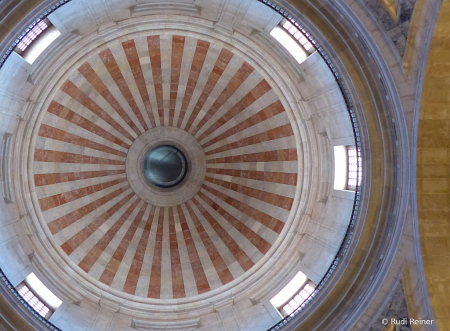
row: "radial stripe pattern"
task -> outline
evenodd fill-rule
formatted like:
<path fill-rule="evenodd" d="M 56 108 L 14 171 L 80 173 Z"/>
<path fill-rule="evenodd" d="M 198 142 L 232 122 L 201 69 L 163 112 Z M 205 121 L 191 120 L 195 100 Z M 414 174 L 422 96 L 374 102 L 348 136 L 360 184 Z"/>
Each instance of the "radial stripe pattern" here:
<path fill-rule="evenodd" d="M 52 241 L 78 266 L 77 270 L 114 289 L 129 294 L 151 299 L 177 299 L 199 295 L 216 289 L 237 279 L 256 265 L 273 246 L 288 219 L 296 197 L 299 159 L 293 130 L 280 98 L 261 73 L 242 58 L 220 44 L 180 35 L 154 35 L 109 44 L 72 71 L 55 95 L 42 118 L 42 122 L 36 133 L 37 137 L 34 152 L 34 192 L 41 216 L 47 224 Z M 206 175 L 198 192 L 186 202 L 169 207 L 151 205 L 132 190 L 126 170 L 127 154 L 134 141 L 145 132 L 161 126 L 179 128 L 193 136 L 202 147 L 206 163 Z"/>

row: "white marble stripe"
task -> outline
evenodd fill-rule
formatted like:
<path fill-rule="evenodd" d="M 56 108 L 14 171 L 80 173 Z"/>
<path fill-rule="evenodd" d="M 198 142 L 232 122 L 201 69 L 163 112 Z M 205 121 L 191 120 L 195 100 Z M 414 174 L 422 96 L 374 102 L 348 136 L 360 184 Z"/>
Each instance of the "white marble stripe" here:
<path fill-rule="evenodd" d="M 38 136 L 36 140 L 35 148 L 66 153 L 70 153 L 74 154 L 101 158 L 116 161 L 125 162 L 126 158 L 125 156 L 121 156 L 86 147 L 66 142 Z"/>
<path fill-rule="evenodd" d="M 140 112 L 143 116 L 144 120 L 148 127 L 151 127 L 147 112 L 136 82 L 124 50 L 122 44 L 118 42 L 112 42 L 108 45 L 115 58 L 118 66 L 126 82 L 134 100 L 139 108 Z"/>
<path fill-rule="evenodd" d="M 119 189 L 120 188 L 128 186 L 127 181 L 120 183 L 89 195 L 62 205 L 56 207 L 45 211 L 42 213 L 45 220 L 46 220 L 47 224 L 54 220 L 59 218 L 72 212 L 90 203 Z"/>
<path fill-rule="evenodd" d="M 97 177 L 72 181 L 65 182 L 46 185 L 35 187 L 35 191 L 38 198 L 40 199 L 55 195 L 80 189 L 86 187 L 109 182 L 114 180 L 121 179 L 126 179 L 126 175 L 124 172 L 123 174 L 119 174 L 107 176 Z"/>
<path fill-rule="evenodd" d="M 195 282 L 195 278 L 189 256 L 187 248 L 185 242 L 182 229 L 180 224 L 180 220 L 177 207 L 173 207 L 174 219 L 175 230 L 177 238 L 179 257 L 180 255 L 180 260 L 183 277 L 185 291 L 186 297 L 197 295 L 198 293 L 197 287 Z"/>
<path fill-rule="evenodd" d="M 250 137 L 290 123 L 289 119 L 284 112 L 257 124 L 237 133 L 217 142 L 214 144 L 205 148 L 204 151 L 208 152 L 220 147 L 245 139 Z M 290 140 L 295 140 L 295 138 L 291 136 Z"/>
<path fill-rule="evenodd" d="M 218 275 L 212 262 L 206 249 L 200 236 L 197 231 L 197 230 L 185 204 L 183 204 L 182 207 L 186 220 L 188 226 L 201 263 L 207 279 L 211 290 L 213 290 L 223 285 Z M 193 202 L 189 203 L 193 211 Z"/>
<path fill-rule="evenodd" d="M 191 132 L 203 118 L 217 99 L 227 86 L 241 67 L 245 60 L 237 56 L 233 56 L 217 82 L 215 86 L 208 97 L 202 108 L 195 119 L 189 131 Z"/>
<path fill-rule="evenodd" d="M 253 71 L 247 78 L 239 87 L 226 101 L 208 121 L 208 122 L 204 124 L 202 128 L 195 134 L 196 139 L 197 138 L 214 123 L 219 119 L 234 106 L 240 101 L 263 79 L 260 74 L 255 71 Z"/>
<path fill-rule="evenodd" d="M 74 71 L 71 75 L 71 80 L 76 86 L 88 96 L 102 109 L 107 113 L 121 126 L 132 136 L 136 139 L 137 135 L 119 114 L 115 110 L 91 84 L 87 81 L 83 75 L 77 71 Z M 117 88 L 114 82 L 110 82 L 102 76 L 101 79 L 111 92 L 113 86 Z M 110 80 L 113 81 L 107 70 L 106 73 L 102 75 L 104 76 L 108 75 Z M 99 63 L 98 66 L 104 66 L 100 59 L 98 58 Z M 97 68 L 96 72 L 101 70 Z M 106 68 L 103 69 L 106 70 Z"/>
<path fill-rule="evenodd" d="M 96 164 L 90 164 L 68 163 L 41 162 L 35 161 L 33 163 L 33 168 L 34 174 L 59 173 L 80 172 L 91 171 L 114 170 L 124 170 L 126 165 L 118 165 Z"/>
<path fill-rule="evenodd" d="M 122 291 L 132 264 L 137 249 L 141 238 L 143 233 L 144 228 L 148 218 L 151 208 L 147 203 L 142 207 L 146 209 L 145 210 L 142 218 L 137 227 L 136 231 L 133 236 L 128 246 L 120 265 L 112 282 L 111 287 L 116 289 Z"/>
<path fill-rule="evenodd" d="M 298 165 L 298 161 L 283 161 L 261 162 L 251 162 L 231 163 L 227 163 L 207 164 L 207 168 L 226 169 L 249 170 L 257 171 L 276 172 L 294 173 L 298 173 L 299 170 Z"/>
<path fill-rule="evenodd" d="M 157 226 L 158 226 L 159 213 L 164 211 L 161 207 L 156 207 L 155 210 L 152 221 L 151 230 L 150 228 L 149 237 L 146 246 L 142 267 L 136 288 L 136 295 L 141 296 L 147 298 L 152 267 L 153 264 L 154 250 L 156 239 Z"/>
<path fill-rule="evenodd" d="M 125 111 L 131 119 L 141 132 L 145 131 L 139 120 L 133 111 L 117 85 L 114 79 L 109 72 L 99 55 L 90 58 L 88 61 L 91 66 L 106 86 L 111 94 Z M 123 57 L 120 62 L 127 62 L 121 66 L 124 67 L 129 64 L 123 52 Z M 117 62 L 116 55 L 111 51 L 116 62 L 120 70 L 122 71 L 122 69 Z M 121 46 L 117 45 L 116 48 L 120 50 Z M 125 80 L 128 83 L 129 82 Z"/>
<path fill-rule="evenodd" d="M 76 264 L 79 264 L 98 242 L 114 224 L 125 212 L 139 197 L 135 196 L 126 203 L 115 213 L 109 218 L 96 230 L 79 246 L 78 246 L 70 256 L 71 260 Z"/>
<path fill-rule="evenodd" d="M 125 197 L 132 193 L 132 189 L 130 188 L 116 197 L 112 199 L 105 204 L 96 209 L 89 214 L 81 218 L 54 235 L 53 237 L 58 245 L 62 245 L 64 243 L 69 239 L 82 230 L 105 212 L 122 200 Z"/>
<path fill-rule="evenodd" d="M 257 113 L 261 110 L 272 104 L 278 100 L 278 97 L 272 89 L 257 100 L 219 128 L 214 131 L 204 138 L 200 143 L 203 144 L 209 141 L 230 129 L 244 121 Z M 198 137 L 227 112 L 231 107 L 225 107 L 225 106 L 221 108 L 201 130 L 195 137 Z"/>
<path fill-rule="evenodd" d="M 149 97 L 152 110 L 151 110 L 157 126 L 161 125 L 159 120 L 158 109 L 155 90 L 154 85 L 152 69 L 150 61 L 147 38 L 145 37 L 136 37 L 135 40 L 136 47 L 138 54 L 142 71 L 146 85 L 147 90 Z"/>
<path fill-rule="evenodd" d="M 202 194 L 203 193 L 225 210 L 232 215 L 237 219 L 242 221 L 245 225 L 251 229 L 264 239 L 270 243 L 273 244 L 278 237 L 278 234 L 271 229 L 262 224 L 256 220 L 245 214 L 224 201 L 208 191 L 204 189 L 201 189 Z"/>
<path fill-rule="evenodd" d="M 54 128 L 73 134 L 77 136 L 105 146 L 122 152 L 127 153 L 128 149 L 117 144 L 92 132 L 63 119 L 51 113 L 46 113 L 42 123 L 46 124 Z"/>
<path fill-rule="evenodd" d="M 239 177 L 235 177 L 228 175 L 217 174 L 211 173 L 207 173 L 206 176 L 219 179 L 224 181 L 241 185 L 254 189 L 279 195 L 291 198 L 295 197 L 296 190 L 296 186 L 277 183 L 265 181 L 251 179 Z"/>
<path fill-rule="evenodd" d="M 169 125 L 169 117 L 170 95 L 171 73 L 172 42 L 172 35 L 161 35 L 160 40 L 161 64 L 162 80 L 163 100 L 164 114 L 164 125 Z"/>
<path fill-rule="evenodd" d="M 117 85 L 115 81 L 110 74 L 105 65 L 102 61 L 99 55 L 90 58 L 88 61 L 92 68 L 97 74 L 108 89 L 111 94 L 116 100 L 122 108 L 128 115 L 140 131 L 143 132 L 144 130 L 138 119 L 134 113 Z M 115 111 L 105 99 L 106 104 L 115 112 Z M 98 93 L 94 88 L 95 92 L 93 93 Z M 100 94 L 97 95 L 102 98 Z"/>
<path fill-rule="evenodd" d="M 264 254 L 259 251 L 246 237 L 221 215 L 215 210 L 207 203 L 203 199 L 199 197 L 198 201 L 213 217 L 222 227 L 230 236 L 236 243 L 247 255 L 251 260 L 255 263 L 261 259 Z"/>
<path fill-rule="evenodd" d="M 197 39 L 190 37 L 186 37 L 185 41 L 182 62 L 180 71 L 180 75 L 176 103 L 174 115 L 174 126 L 178 121 L 179 117 L 181 108 L 185 95 L 187 84 L 191 70 L 192 62 L 195 52 L 197 45 Z"/>
<path fill-rule="evenodd" d="M 212 44 L 211 44 L 207 52 L 205 60 L 197 81 L 196 85 L 189 104 L 187 107 L 186 111 L 181 127 L 183 129 L 185 128 L 189 118 L 194 108 L 197 103 L 199 98 L 202 93 L 205 86 L 214 67 L 217 60 L 222 49 Z"/>
<path fill-rule="evenodd" d="M 211 160 L 224 157 L 243 155 L 273 151 L 277 151 L 287 149 L 296 149 L 297 141 L 296 143 L 294 136 L 290 136 L 277 139 L 271 140 L 266 141 L 255 144 L 233 149 L 228 150 L 214 154 L 206 155 L 206 160 Z"/>
<path fill-rule="evenodd" d="M 214 228 L 212 227 L 199 210 L 192 200 L 189 202 L 193 210 L 197 216 L 214 245 L 223 259 L 229 270 L 234 278 L 235 279 L 244 273 L 244 272 L 240 265 L 235 258 L 231 252 L 216 232 Z M 196 195 L 196 200 L 200 202 L 201 199 Z"/>
<path fill-rule="evenodd" d="M 273 217 L 282 221 L 287 220 L 290 212 L 285 209 L 276 206 L 238 192 L 231 190 L 219 185 L 206 181 L 204 185 L 211 187 L 216 190 L 235 199 Z"/>
<path fill-rule="evenodd" d="M 128 144 L 131 145 L 132 141 L 130 140 L 101 118 L 99 117 L 87 108 L 82 105 L 68 95 L 58 90 L 53 99 L 60 104 L 71 110 L 81 116 L 114 135 Z M 121 118 L 117 123 L 122 126 L 125 125 L 124 127 L 127 131 L 131 130 L 127 128 L 129 128 Z M 114 118 L 118 114 L 114 112 L 115 116 L 112 112 L 110 115 Z"/>
<path fill-rule="evenodd" d="M 89 275 L 98 280 L 102 274 L 121 242 L 141 208 L 144 203 L 145 202 L 141 200 L 133 210 L 124 223 L 120 228 L 115 235 L 98 259 L 94 264 L 88 273 Z"/>
<path fill-rule="evenodd" d="M 161 271 L 161 286 L 160 299 L 173 299 L 172 278 L 172 273 L 170 252 L 169 229 L 169 211 L 168 207 L 163 209 L 164 215 L 163 229 L 162 244 Z"/>

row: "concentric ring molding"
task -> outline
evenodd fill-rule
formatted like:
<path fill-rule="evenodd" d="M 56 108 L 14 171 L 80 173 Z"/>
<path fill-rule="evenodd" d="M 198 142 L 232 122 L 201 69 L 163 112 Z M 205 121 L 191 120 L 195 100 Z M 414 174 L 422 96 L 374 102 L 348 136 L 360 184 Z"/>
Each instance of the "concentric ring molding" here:
<path fill-rule="evenodd" d="M 292 99 L 290 100 L 297 100 L 294 98 Z M 288 61 L 287 60 L 287 62 L 288 62 Z"/>
<path fill-rule="evenodd" d="M 341 28 L 345 31 L 353 31 L 345 38 L 338 34 L 324 33 L 329 40 L 335 49 L 340 50 L 346 50 L 349 46 L 349 41 L 355 42 L 350 44 L 350 49 L 347 54 L 340 54 L 344 59 L 345 67 L 339 68 L 342 70 L 349 69 L 349 76 L 357 83 L 361 83 L 361 81 L 358 77 L 358 71 L 362 69 L 356 63 L 351 56 L 350 53 L 356 53 L 360 51 L 366 55 L 367 50 L 355 37 L 355 30 L 359 36 L 364 36 L 365 40 L 372 46 L 373 46 L 369 36 L 366 35 L 363 30 L 360 26 L 352 27 L 345 26 Z M 305 11 L 305 16 L 309 18 L 313 23 L 323 31 L 333 31 L 333 26 L 338 26 L 343 20 L 347 20 L 350 22 L 354 22 L 354 17 L 348 13 L 348 9 L 339 7 L 332 7 L 336 4 L 328 3 L 325 5 L 315 2 L 301 2 L 302 7 L 302 11 Z M 319 318 L 317 320 L 313 315 L 308 322 L 302 325 L 302 327 L 310 326 L 312 328 L 316 327 L 324 321 L 325 322 L 332 320 L 335 322 L 336 320 L 335 316 L 341 316 L 345 320 L 344 312 L 333 312 L 332 309 L 334 309 L 334 304 L 332 308 L 328 307 L 322 306 L 321 312 L 331 313 L 327 316 L 334 318 L 324 318 L 324 314 L 320 314 Z M 400 111 L 401 107 L 396 110 L 391 107 L 393 105 L 387 105 L 388 110 L 382 107 L 379 110 L 386 113 L 388 118 L 391 110 L 394 113 L 398 113 L 401 118 Z M 345 294 L 340 293 L 339 294 L 331 296 L 327 299 L 325 301 L 329 303 L 339 302 L 339 298 L 343 298 Z M 396 127 L 394 129 L 402 143 L 404 142 L 404 133 L 403 128 Z M 380 135 L 388 135 L 388 134 L 392 128 L 389 127 L 384 124 L 380 124 L 380 128 L 382 125 L 385 128 L 379 131 L 385 131 Z M 363 109 L 369 117 L 371 113 L 375 114 L 375 110 L 372 109 L 368 106 Z M 359 98 L 364 105 L 366 101 L 370 105 L 373 101 L 365 96 Z M 380 87 L 374 81 L 370 88 L 376 91 L 380 91 Z M 371 282 L 366 282 L 358 280 L 357 284 L 364 284 L 366 288 L 372 286 Z M 395 232 L 392 237 L 394 241 L 397 237 L 399 225 L 397 224 L 395 226 Z M 289 8 L 288 4 L 283 1 L 279 1 L 283 6 L 287 6 L 289 11 L 293 11 L 296 9 Z M 373 73 L 374 68 L 369 65 L 363 69 Z M 389 76 L 385 73 L 388 71 L 383 71 L 382 78 L 389 80 Z M 351 274 L 349 274 L 350 271 L 344 274 L 344 278 L 348 278 L 353 279 Z M 339 22 L 334 21 L 333 17 L 334 14 L 336 17 L 340 17 L 343 19 Z M 381 181 L 374 180 L 371 186 L 378 186 Z M 41 244 L 37 242 L 36 238 L 31 239 L 36 243 L 36 246 L 42 248 Z M 24 30 L 26 26 L 22 26 L 18 25 L 17 30 L 20 31 Z M 389 259 L 385 259 L 382 263 L 383 269 L 385 264 L 389 264 Z M 46 8 L 51 2 L 47 1 L 41 6 Z M 355 295 L 357 295 L 363 291 L 358 286 L 358 291 L 355 291 Z M 26 214 L 28 212 L 20 205 L 22 213 Z M 359 247 L 364 251 L 366 246 L 360 244 Z M 331 30 L 329 25 L 325 26 L 329 22 L 333 22 Z M 366 88 L 367 86 L 363 83 L 357 87 L 362 87 Z M 339 284 L 338 288 L 342 291 L 344 286 L 340 286 L 343 284 Z M 387 145 L 391 146 L 390 145 L 390 140 L 387 136 Z M 39 8 L 36 12 L 37 16 L 41 12 Z M 26 18 L 28 19 L 27 23 L 31 22 L 33 18 Z M 379 65 L 382 60 L 376 59 L 377 62 Z M 50 260 L 46 266 L 51 266 L 51 262 Z M 346 302 L 353 302 L 355 301 L 350 299 Z M 375 141 L 378 142 L 377 137 L 380 137 L 376 135 Z M 24 196 L 20 198 L 29 198 L 29 196 Z M 404 210 L 401 208 L 397 209 L 401 212 Z M 400 220 L 398 223 L 402 223 L 402 219 L 400 216 Z M 321 329 L 324 329 L 325 325 L 321 325 Z M 367 270 L 366 266 L 361 268 L 365 270 Z M 374 222 L 368 222 L 370 226 Z M 44 250 L 41 250 L 41 254 L 46 248 L 44 246 Z M 356 91 L 352 91 L 355 93 L 354 95 L 356 96 Z M 403 163 L 404 160 L 402 160 L 402 166 L 404 166 Z M 18 187 L 19 191 L 22 188 Z M 372 261 L 370 258 L 368 262 Z M 311 307 L 311 308 L 315 308 L 317 306 Z M 41 3 L 38 0 L 37 3 Z M 298 1 L 297 4 L 301 4 Z M 12 40 L 14 36 L 10 38 Z M 346 61 L 350 58 L 350 61 Z M 26 180 L 23 182 L 26 184 Z M 332 12 L 333 15 L 329 13 Z M 369 126 L 373 124 L 372 122 Z M 368 151 L 368 147 L 366 146 L 366 147 Z M 366 195 L 366 196 L 368 200 L 368 196 Z M 374 246 L 374 251 L 376 248 Z M 44 256 L 45 260 L 47 258 Z M 41 67 L 45 68 L 46 66 Z M 373 187 L 370 189 L 373 190 Z M 402 192 L 397 193 L 401 194 Z M 374 244 L 377 246 L 377 243 Z M 364 256 L 368 256 L 367 254 Z M 311 31 L 315 32 L 314 30 Z"/>
<path fill-rule="evenodd" d="M 109 292 L 114 293 L 114 295 L 124 296 L 125 297 L 129 299 L 131 298 L 128 295 L 115 291 L 112 289 L 108 289 Z M 259 264 L 263 265 L 264 260 L 271 259 L 269 258 L 271 257 L 267 256 L 263 258 Z M 245 284 L 241 285 L 243 289 L 248 289 L 248 285 L 247 284 L 243 285 Z M 104 290 L 107 289 L 101 284 L 96 285 L 98 286 Z M 65 261 L 65 263 L 67 263 L 70 265 L 74 265 L 72 264 L 63 257 L 63 258 Z M 49 104 L 48 100 L 44 105 L 43 109 L 45 110 L 46 105 L 47 107 L 46 103 Z M 224 286 L 224 289 L 223 287 L 222 291 L 226 291 L 228 287 Z M 232 283 L 229 288 L 230 288 L 237 285 Z M 288 220 L 288 224 L 290 224 L 290 222 L 292 222 L 292 215 L 291 217 L 291 221 Z M 252 277 L 251 278 L 255 279 L 257 278 L 252 275 Z M 301 139 L 297 139 L 297 141 L 302 141 Z M 93 280 L 89 278 L 88 278 L 87 279 L 91 281 Z M 294 200 L 298 201 L 298 197 Z M 34 203 L 37 203 L 37 199 L 35 200 L 36 202 Z M 91 290 L 93 290 L 89 287 L 87 287 Z M 133 300 L 136 300 L 136 298 L 133 298 Z M 85 276 L 81 276 L 84 278 L 85 278 Z M 108 294 L 104 295 L 107 296 L 108 296 Z M 298 146 L 299 148 L 302 146 Z M 58 84 L 61 85 L 61 83 Z M 255 280 L 251 281 L 254 282 L 254 281 Z M 83 286 L 85 286 L 84 283 Z M 115 300 L 113 299 L 112 299 L 113 301 Z"/>

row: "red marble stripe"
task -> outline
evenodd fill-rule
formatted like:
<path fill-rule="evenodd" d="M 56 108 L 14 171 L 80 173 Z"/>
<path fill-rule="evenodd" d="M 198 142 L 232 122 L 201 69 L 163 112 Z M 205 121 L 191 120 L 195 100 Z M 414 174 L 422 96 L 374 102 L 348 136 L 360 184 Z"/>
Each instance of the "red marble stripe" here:
<path fill-rule="evenodd" d="M 204 179 L 207 181 L 223 187 L 234 191 L 254 198 L 287 210 L 291 210 L 294 199 L 272 193 L 237 184 L 236 183 L 232 183 L 215 178 L 209 177 L 208 176 Z"/>
<path fill-rule="evenodd" d="M 121 208 L 135 195 L 134 191 L 126 196 L 121 200 L 115 204 L 109 209 L 98 217 L 83 229 L 77 233 L 64 243 L 60 246 L 68 256 L 77 248 L 88 238 L 105 222 L 109 219 Z"/>
<path fill-rule="evenodd" d="M 232 215 L 225 210 L 203 193 L 199 192 L 198 194 L 200 198 L 204 200 L 210 207 L 216 211 L 234 227 L 255 246 L 261 253 L 266 254 L 271 247 L 271 244 L 261 237 L 251 229 L 244 224 L 244 223 L 237 219 Z"/>
<path fill-rule="evenodd" d="M 107 49 L 99 53 L 99 56 L 102 61 L 113 79 L 127 102 L 130 107 L 145 130 L 149 128 L 148 127 L 140 110 L 130 90 L 126 81 L 123 76 L 121 71 L 110 49 Z"/>
<path fill-rule="evenodd" d="M 189 76 L 180 112 L 180 113 L 176 127 L 181 127 L 184 118 L 186 113 L 187 108 L 189 104 L 195 89 L 196 84 L 204 63 L 210 44 L 209 42 L 198 40 L 195 53 L 192 62 Z"/>
<path fill-rule="evenodd" d="M 205 185 L 201 187 L 213 194 L 224 201 L 231 206 L 235 208 L 251 218 L 269 228 L 275 232 L 279 234 L 284 227 L 284 223 L 279 220 L 252 207 L 221 192 L 212 188 L 212 187 Z"/>
<path fill-rule="evenodd" d="M 210 291 L 210 287 L 205 273 L 198 253 L 183 211 L 182 207 L 178 204 L 177 210 L 183 234 L 189 257 L 198 293 L 201 294 Z"/>
<path fill-rule="evenodd" d="M 276 102 L 272 104 L 255 114 L 246 119 L 240 123 L 229 129 L 202 145 L 204 149 L 205 148 L 209 147 L 217 142 L 227 138 L 233 135 L 243 131 L 255 125 L 271 118 L 285 111 L 280 101 L 276 101 Z M 219 128 L 215 126 L 213 126 L 215 131 Z"/>
<path fill-rule="evenodd" d="M 191 132 L 194 135 L 203 127 L 205 123 L 209 121 L 210 119 L 220 108 L 236 91 L 254 70 L 252 66 L 245 61 L 227 85 L 213 104 L 208 110 L 197 126 L 192 129 Z"/>
<path fill-rule="evenodd" d="M 128 185 L 120 188 L 115 191 L 96 200 L 82 207 L 56 219 L 48 223 L 48 227 L 53 235 L 59 232 L 68 226 L 74 223 L 78 220 L 87 215 L 93 211 L 119 195 L 129 189 Z"/>
<path fill-rule="evenodd" d="M 159 213 L 155 243 L 153 254 L 153 260 L 149 285 L 147 297 L 151 298 L 155 298 L 160 299 L 161 289 L 161 275 L 162 253 L 163 230 L 164 218 L 164 209 L 160 207 Z"/>
<path fill-rule="evenodd" d="M 211 260 L 211 261 L 214 266 L 218 276 L 222 283 L 224 285 L 230 282 L 234 279 L 225 262 L 212 241 L 196 215 L 189 204 L 187 202 L 185 205 L 189 213 L 195 227 Z"/>
<path fill-rule="evenodd" d="M 209 155 L 214 154 L 225 151 L 242 147 L 261 143 L 267 141 L 269 141 L 285 137 L 292 136 L 293 132 L 292 128 L 290 124 L 285 124 L 285 125 L 272 129 L 266 131 L 255 135 L 250 137 L 245 138 L 233 143 L 229 144 L 223 146 L 207 152 L 204 154 Z"/>
<path fill-rule="evenodd" d="M 140 62 L 139 57 L 134 40 L 129 40 L 122 43 L 122 46 L 126 55 L 127 59 L 135 80 L 137 86 L 141 96 L 152 126 L 155 127 L 156 123 L 154 118 L 145 80 Z"/>
<path fill-rule="evenodd" d="M 140 199 L 136 199 L 136 200 L 103 236 L 104 237 L 100 238 L 96 245 L 92 248 L 78 265 L 81 269 L 88 273 L 92 267 L 96 262 L 120 229 L 127 220 L 140 201 Z"/>
<path fill-rule="evenodd" d="M 201 141 L 209 135 L 214 132 L 223 125 L 232 119 L 244 110 L 269 91 L 271 90 L 270 85 L 264 80 L 263 80 L 256 86 L 236 104 L 214 123 L 205 131 L 200 136 L 198 140 Z M 213 144 L 209 142 L 207 146 L 205 143 L 205 147 Z M 258 116 L 263 117 L 264 112 Z M 256 114 L 252 116 L 257 116 Z"/>
<path fill-rule="evenodd" d="M 89 120 L 81 116 L 69 109 L 63 106 L 55 101 L 52 101 L 47 111 L 67 121 L 80 127 L 97 135 L 118 145 L 127 148 L 131 146 L 109 132 L 100 127 Z"/>
<path fill-rule="evenodd" d="M 180 75 L 183 55 L 184 50 L 185 36 L 172 36 L 172 48 L 171 71 L 170 98 L 169 113 L 169 125 L 173 126 L 177 96 Z"/>
<path fill-rule="evenodd" d="M 125 128 L 124 128 L 118 123 L 105 111 L 99 106 L 86 94 L 82 91 L 74 84 L 68 80 L 61 86 L 61 90 L 85 107 L 93 113 L 102 119 L 119 132 L 133 142 L 134 140 L 133 136 L 129 134 Z M 139 130 L 134 126 L 130 127 L 139 135 Z M 131 124 L 124 119 L 127 124 Z M 88 81 L 90 80 L 86 77 Z M 106 85 L 105 88 L 107 92 Z M 137 129 L 135 131 L 134 127 Z"/>
<path fill-rule="evenodd" d="M 60 183 L 80 180 L 101 177 L 111 176 L 119 174 L 124 174 L 126 170 L 105 170 L 101 171 L 91 171 L 83 172 L 61 173 L 34 174 L 34 179 L 36 187 L 55 184 Z"/>
<path fill-rule="evenodd" d="M 220 163 L 230 163 L 253 162 L 264 162 L 287 161 L 292 161 L 297 160 L 297 149 L 285 149 L 281 150 L 262 152 L 249 154 L 245 154 L 213 159 L 207 160 L 207 163 L 211 164 Z"/>
<path fill-rule="evenodd" d="M 39 199 L 40 206 L 42 211 L 45 211 L 59 206 L 81 198 L 90 195 L 108 188 L 121 183 L 128 180 L 125 178 L 119 178 L 121 179 L 114 180 L 107 182 L 94 185 L 90 185 L 85 187 L 67 192 L 62 193 L 51 196 L 45 198 Z"/>
<path fill-rule="evenodd" d="M 226 49 L 222 49 L 221 53 L 216 61 L 215 65 L 211 72 L 207 82 L 188 120 L 186 125 L 185 130 L 188 131 L 198 115 L 203 106 L 207 100 L 210 94 L 223 73 L 229 62 L 233 56 L 232 52 Z"/>
<path fill-rule="evenodd" d="M 127 153 L 106 146 L 78 136 L 62 130 L 49 126 L 45 124 L 41 124 L 38 134 L 39 136 L 56 140 L 80 146 L 99 151 L 108 153 L 119 156 L 126 157 Z"/>
<path fill-rule="evenodd" d="M 274 172 L 257 171 L 247 170 L 229 169 L 225 169 L 207 168 L 207 172 L 215 174 L 226 175 L 234 177 L 238 177 L 267 182 L 277 183 L 289 185 L 296 186 L 298 174 L 294 173 Z"/>
<path fill-rule="evenodd" d="M 99 279 L 99 281 L 109 286 L 111 285 L 129 246 L 135 234 L 142 219 L 144 213 L 147 207 L 147 204 L 143 204 L 143 205 L 128 229 L 125 235 L 122 239 L 120 243 L 107 265 Z"/>
<path fill-rule="evenodd" d="M 169 208 L 169 232 L 170 252 L 171 262 L 172 284 L 173 299 L 186 297 L 183 276 L 180 258 L 178 246 L 178 241 L 175 228 L 174 219 L 174 215 L 173 208 Z"/>
<path fill-rule="evenodd" d="M 149 238 L 151 228 L 156 207 L 152 206 L 146 223 L 135 254 L 128 274 L 123 289 L 124 292 L 131 294 L 136 294 L 136 288 L 139 280 L 142 267 Z"/>
<path fill-rule="evenodd" d="M 112 160 L 103 158 L 89 156 L 77 154 L 63 152 L 53 151 L 41 149 L 36 149 L 35 154 L 34 161 L 45 162 L 68 163 L 93 164 L 102 164 L 121 165 L 125 165 L 125 162 L 123 161 Z"/>
<path fill-rule="evenodd" d="M 164 114 L 163 93 L 161 61 L 160 40 L 160 36 L 151 36 L 147 37 L 148 46 L 151 65 L 152 68 L 153 80 L 157 102 L 158 112 L 160 120 L 160 125 L 164 125 Z"/>
<path fill-rule="evenodd" d="M 136 125 L 129 116 L 116 99 L 112 94 L 108 88 L 90 65 L 90 64 L 86 62 L 77 69 L 86 79 L 91 85 L 110 105 L 122 118 L 127 124 L 135 133 L 139 135 L 140 131 Z"/>
<path fill-rule="evenodd" d="M 205 219 L 211 226 L 215 231 L 222 241 L 233 255 L 244 271 L 249 270 L 254 264 L 253 262 L 234 240 L 216 220 L 198 201 L 195 197 L 192 200 L 196 206 L 200 211 Z"/>

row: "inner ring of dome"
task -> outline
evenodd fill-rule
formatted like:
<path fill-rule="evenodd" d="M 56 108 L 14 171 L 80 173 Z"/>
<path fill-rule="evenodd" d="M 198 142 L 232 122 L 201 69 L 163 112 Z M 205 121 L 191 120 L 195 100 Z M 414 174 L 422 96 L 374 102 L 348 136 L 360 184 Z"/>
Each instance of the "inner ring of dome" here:
<path fill-rule="evenodd" d="M 157 186 L 163 188 L 171 188 L 181 183 L 187 174 L 187 160 L 183 153 L 176 147 L 169 145 L 160 145 L 149 151 L 145 157 L 144 162 L 144 169 L 143 169 L 145 177 L 152 183 Z"/>

